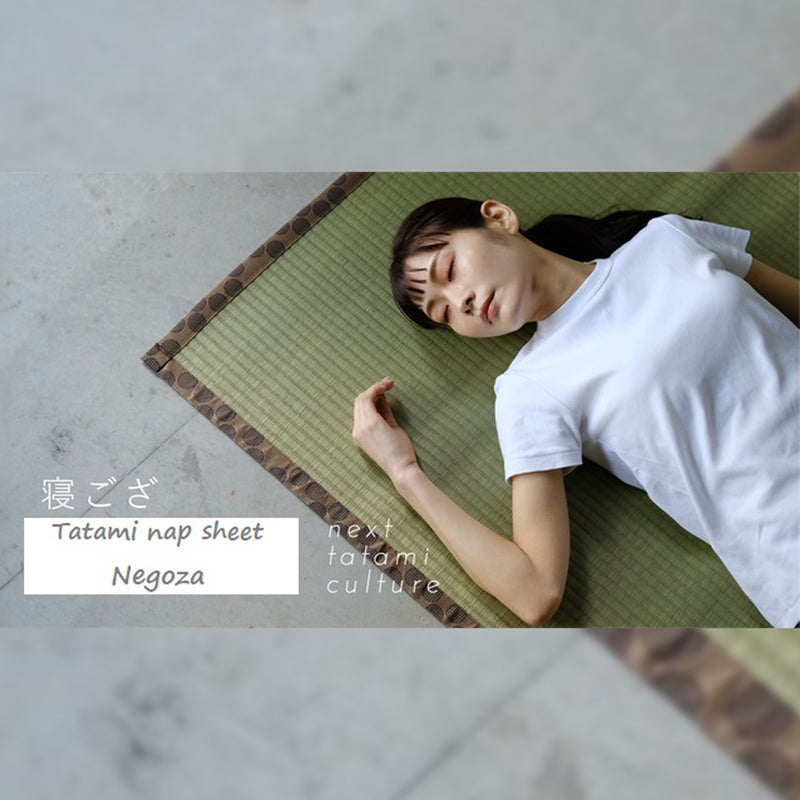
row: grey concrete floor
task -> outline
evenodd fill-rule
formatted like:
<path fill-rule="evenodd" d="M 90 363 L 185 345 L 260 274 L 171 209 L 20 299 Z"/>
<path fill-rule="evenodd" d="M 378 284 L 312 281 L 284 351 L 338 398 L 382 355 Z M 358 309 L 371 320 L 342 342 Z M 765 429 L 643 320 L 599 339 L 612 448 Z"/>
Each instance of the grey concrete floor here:
<path fill-rule="evenodd" d="M 240 798 L 280 797 L 289 800 L 420 800 L 434 796 L 443 800 L 676 800 L 765 800 L 772 796 L 675 709 L 626 670 L 596 642 L 579 631 L 501 631 L 323 630 L 220 631 L 176 630 L 142 631 L 134 638 L 121 630 L 0 631 L 0 669 L 6 698 L 0 724 L 0 765 L 4 798 L 32 800 L 79 797 L 215 800 L 224 796 Z"/>
<path fill-rule="evenodd" d="M 4 431 L 9 455 L 2 463 L 2 510 L 6 523 L 0 535 L 0 623 L 19 625 L 71 625 L 439 626 L 433 618 L 404 593 L 328 594 L 329 579 L 364 577 L 375 566 L 329 566 L 329 529 L 321 520 L 141 363 L 140 356 L 174 325 L 210 288 L 336 177 L 336 173 L 309 174 L 99 175 L 0 174 L 1 239 L 4 243 L 2 337 Z M 152 517 L 298 517 L 300 529 L 300 591 L 298 596 L 158 597 L 42 596 L 23 594 L 21 527 L 24 516 L 130 516 L 128 484 L 156 477 L 145 514 Z M 73 480 L 74 510 L 49 510 L 42 504 L 44 479 Z M 109 509 L 90 508 L 91 484 L 113 477 L 117 484 L 102 499 Z"/>
<path fill-rule="evenodd" d="M 796 87 L 800 73 L 800 5 L 794 0 L 656 0 L 587 2 L 583 0 L 409 0 L 400 4 L 389 0 L 283 0 L 213 3 L 182 0 L 128 4 L 43 0 L 9 5 L 0 37 L 0 168 L 33 170 L 282 170 L 347 169 L 628 170 L 702 170 L 771 111 Z"/>

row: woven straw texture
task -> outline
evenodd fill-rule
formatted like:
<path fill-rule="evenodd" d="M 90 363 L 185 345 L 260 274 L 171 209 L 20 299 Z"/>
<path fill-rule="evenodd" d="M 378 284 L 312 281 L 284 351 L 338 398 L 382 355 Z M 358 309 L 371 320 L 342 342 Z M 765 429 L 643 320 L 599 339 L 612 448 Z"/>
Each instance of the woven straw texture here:
<path fill-rule="evenodd" d="M 387 280 L 389 243 L 401 219 L 415 206 L 434 197 L 452 195 L 500 199 L 516 208 L 525 227 L 551 211 L 596 215 L 619 208 L 657 208 L 751 229 L 750 251 L 763 261 L 792 273 L 798 262 L 798 176 L 789 174 L 542 173 L 382 174 L 369 177 L 220 310 L 178 353 L 180 364 L 361 520 L 380 527 L 381 535 L 398 551 L 414 554 L 418 567 L 482 626 L 516 626 L 524 623 L 470 580 L 426 525 L 395 493 L 389 481 L 350 441 L 354 395 L 387 374 L 397 382 L 389 397 L 396 416 L 413 440 L 423 468 L 438 485 L 471 514 L 502 535 L 511 536 L 511 496 L 503 480 L 502 463 L 493 422 L 493 383 L 531 333 L 527 330 L 495 340 L 460 340 L 448 331 L 423 331 L 408 323 L 394 307 Z M 585 464 L 567 479 L 573 545 L 569 578 L 563 604 L 552 624 L 572 626 L 764 626 L 764 622 L 712 552 L 651 504 L 643 493 L 626 486 L 592 464 Z"/>

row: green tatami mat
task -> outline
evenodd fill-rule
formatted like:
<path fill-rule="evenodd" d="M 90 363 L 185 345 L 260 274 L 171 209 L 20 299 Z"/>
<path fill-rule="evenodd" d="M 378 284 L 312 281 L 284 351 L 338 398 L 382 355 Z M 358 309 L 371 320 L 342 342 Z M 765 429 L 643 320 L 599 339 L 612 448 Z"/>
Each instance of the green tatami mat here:
<path fill-rule="evenodd" d="M 310 229 L 302 213 L 287 227 L 300 235 L 290 248 L 268 243 L 263 250 L 276 259 L 243 289 L 210 295 L 205 302 L 215 310 L 206 320 L 193 312 L 184 321 L 195 333 L 184 343 L 161 341 L 159 350 L 185 371 L 176 383 L 189 392 L 196 383 L 217 405 L 200 409 L 225 430 L 225 414 L 235 414 L 248 425 L 243 447 L 265 439 L 317 487 L 304 498 L 313 507 L 325 492 L 366 525 L 376 526 L 390 546 L 416 560 L 416 574 L 439 582 L 440 590 L 477 623 L 487 626 L 523 625 L 519 619 L 471 581 L 430 530 L 396 494 L 389 480 L 356 448 L 351 439 L 353 398 L 385 374 L 396 380 L 388 399 L 409 436 L 428 475 L 472 515 L 505 536 L 511 537 L 511 493 L 503 478 L 502 462 L 494 427 L 493 384 L 532 331 L 490 340 L 464 340 L 449 332 L 417 330 L 393 305 L 387 275 L 391 239 L 399 223 L 412 208 L 431 198 L 450 195 L 500 199 L 516 209 L 525 228 L 551 211 L 596 215 L 618 208 L 657 208 L 751 229 L 750 251 L 766 262 L 790 272 L 798 264 L 798 176 L 782 174 L 480 173 L 373 174 L 319 214 L 320 218 Z M 709 548 L 676 525 L 637 490 L 624 485 L 594 465 L 585 464 L 567 479 L 573 545 L 567 591 L 553 624 L 572 626 L 764 626 L 762 619 Z M 407 587 L 433 614 L 442 608 L 422 588 Z M 270 469 L 289 486 L 285 467 Z M 189 399 L 199 407 L 204 400 L 193 394 Z M 392 565 L 378 563 L 395 578 Z"/>
<path fill-rule="evenodd" d="M 797 676 L 800 671 L 800 630 L 778 630 L 774 631 L 730 629 L 707 630 L 708 635 L 742 664 L 755 676 L 800 715 L 800 681 Z"/>

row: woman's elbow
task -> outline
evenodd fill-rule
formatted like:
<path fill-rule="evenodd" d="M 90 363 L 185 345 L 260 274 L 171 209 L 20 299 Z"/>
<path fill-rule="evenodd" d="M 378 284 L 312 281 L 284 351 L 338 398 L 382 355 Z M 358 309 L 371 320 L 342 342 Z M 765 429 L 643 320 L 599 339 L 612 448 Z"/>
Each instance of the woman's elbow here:
<path fill-rule="evenodd" d="M 522 620 L 532 627 L 541 627 L 548 623 L 556 613 L 561 603 L 562 597 L 562 593 L 550 593 L 552 594 L 539 595 L 530 603 L 521 616 Z"/>

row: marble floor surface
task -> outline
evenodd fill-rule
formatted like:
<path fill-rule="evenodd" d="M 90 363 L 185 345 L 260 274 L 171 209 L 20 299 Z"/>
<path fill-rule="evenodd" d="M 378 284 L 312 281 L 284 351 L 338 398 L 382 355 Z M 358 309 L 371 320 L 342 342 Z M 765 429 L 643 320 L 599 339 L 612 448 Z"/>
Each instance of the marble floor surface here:
<path fill-rule="evenodd" d="M 773 796 L 679 712 L 623 668 L 601 645 L 581 631 L 539 631 L 527 636 L 518 631 L 322 630 L 50 630 L 0 631 L 0 669 L 4 698 L 0 726 L 0 764 L 4 799 L 47 800 L 66 797 L 207 799 L 279 797 L 288 800 L 425 800 L 469 800 L 496 797 L 511 800 L 764 800 Z"/>

